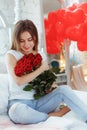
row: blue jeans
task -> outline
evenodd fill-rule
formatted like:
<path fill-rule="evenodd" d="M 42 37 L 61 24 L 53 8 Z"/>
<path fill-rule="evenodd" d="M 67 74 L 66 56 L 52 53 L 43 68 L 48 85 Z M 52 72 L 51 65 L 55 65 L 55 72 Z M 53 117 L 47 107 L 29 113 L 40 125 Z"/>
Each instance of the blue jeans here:
<path fill-rule="evenodd" d="M 77 114 L 85 121 L 87 120 L 87 107 L 75 94 L 69 86 L 65 85 L 62 85 L 60 86 L 52 91 L 52 92 L 44 96 L 37 100 L 32 100 L 18 99 L 10 100 L 9 103 L 9 107 L 8 114 L 11 120 L 15 123 L 27 124 L 36 123 L 43 121 L 44 121 L 49 117 L 48 114 L 50 112 L 54 111 L 58 106 L 61 102 L 65 102 L 69 108 Z"/>

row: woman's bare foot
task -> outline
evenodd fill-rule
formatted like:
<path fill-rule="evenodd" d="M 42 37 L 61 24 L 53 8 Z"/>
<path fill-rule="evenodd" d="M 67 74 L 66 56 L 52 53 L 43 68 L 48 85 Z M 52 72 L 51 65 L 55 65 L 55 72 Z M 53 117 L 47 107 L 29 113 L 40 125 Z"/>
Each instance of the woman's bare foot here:
<path fill-rule="evenodd" d="M 52 112 L 47 115 L 51 116 L 57 116 L 61 117 L 62 116 L 71 110 L 66 106 L 64 107 L 58 111 L 56 112 Z"/>

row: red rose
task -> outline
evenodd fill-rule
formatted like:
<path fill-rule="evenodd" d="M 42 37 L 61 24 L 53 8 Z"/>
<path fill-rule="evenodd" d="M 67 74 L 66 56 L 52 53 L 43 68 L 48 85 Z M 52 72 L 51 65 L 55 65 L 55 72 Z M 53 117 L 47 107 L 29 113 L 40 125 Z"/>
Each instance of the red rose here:
<path fill-rule="evenodd" d="M 42 59 L 41 55 L 39 53 L 35 55 L 34 56 L 31 52 L 30 54 L 26 55 L 23 56 L 17 63 L 14 69 L 16 75 L 19 76 L 23 75 L 24 74 L 32 72 L 33 70 L 34 68 L 34 70 L 41 65 Z"/>
<path fill-rule="evenodd" d="M 27 55 L 26 54 L 27 61 L 28 59 L 31 63 L 31 65 L 34 59 L 34 55 L 31 53 Z"/>
<path fill-rule="evenodd" d="M 34 58 L 33 63 L 33 67 L 35 67 L 35 68 L 40 66 L 42 61 L 42 58 L 40 54 L 38 53 L 37 53 Z"/>

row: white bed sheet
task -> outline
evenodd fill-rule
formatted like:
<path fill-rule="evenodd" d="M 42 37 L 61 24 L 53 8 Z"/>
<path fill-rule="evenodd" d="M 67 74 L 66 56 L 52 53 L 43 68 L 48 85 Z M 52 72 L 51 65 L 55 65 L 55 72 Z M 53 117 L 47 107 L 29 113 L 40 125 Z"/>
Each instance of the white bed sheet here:
<path fill-rule="evenodd" d="M 12 123 L 7 115 L 0 115 L 0 130 L 77 130 L 78 127 L 79 129 L 80 130 L 87 130 L 87 125 L 84 123 L 82 121 L 76 114 L 71 111 L 62 117 L 52 117 L 48 118 L 45 122 L 41 122 L 37 124 L 25 125 L 16 124 Z M 76 90 L 76 93 L 81 99 L 82 100 L 87 104 L 86 102 L 87 100 L 87 92 L 79 92 L 81 91 L 77 92 Z"/>
<path fill-rule="evenodd" d="M 73 112 L 70 112 L 63 117 L 51 117 L 47 120 L 44 122 L 39 123 L 37 124 L 25 125 L 15 124 L 10 121 L 8 116 L 6 115 L 1 115 L 0 118 L 0 130 L 78 130 L 75 128 L 79 128 L 79 130 L 87 130 L 87 125 L 80 120 L 79 119 Z"/>
<path fill-rule="evenodd" d="M 70 124 L 72 123 L 72 122 L 64 118 L 58 117 L 51 117 L 47 120 L 45 122 L 41 122 L 37 124 L 25 125 L 15 124 L 10 121 L 8 116 L 6 115 L 0 115 L 0 130 L 62 130 L 60 129 L 65 130 L 65 127 Z M 63 122 L 68 122 L 66 124 Z"/>

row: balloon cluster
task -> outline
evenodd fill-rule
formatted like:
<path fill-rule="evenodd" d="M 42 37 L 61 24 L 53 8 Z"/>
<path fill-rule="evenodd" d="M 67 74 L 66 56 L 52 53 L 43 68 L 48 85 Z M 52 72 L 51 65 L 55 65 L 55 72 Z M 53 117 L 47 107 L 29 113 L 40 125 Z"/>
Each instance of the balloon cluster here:
<path fill-rule="evenodd" d="M 61 46 L 63 45 L 64 41 L 64 39 L 69 39 L 75 41 L 77 41 L 77 45 L 79 50 L 82 51 L 87 51 L 87 3 L 82 3 L 78 4 L 74 3 L 72 6 L 62 9 L 54 11 L 55 12 L 50 12 L 47 19 L 44 19 L 45 32 L 46 38 L 46 43 L 47 53 L 50 54 L 55 54 L 60 53 Z"/>

